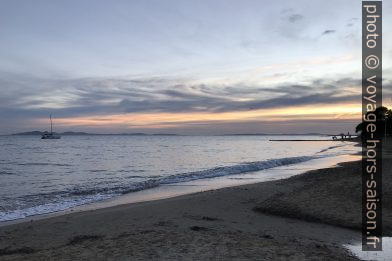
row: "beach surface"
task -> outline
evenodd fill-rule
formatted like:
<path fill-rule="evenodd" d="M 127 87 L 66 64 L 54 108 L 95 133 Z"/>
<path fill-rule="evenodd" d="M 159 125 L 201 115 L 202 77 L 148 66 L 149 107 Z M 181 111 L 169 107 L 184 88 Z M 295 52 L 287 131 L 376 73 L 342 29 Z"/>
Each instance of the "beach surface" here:
<path fill-rule="evenodd" d="M 281 180 L 221 189 L 155 201 L 123 205 L 107 208 L 73 213 L 55 217 L 1 227 L 0 232 L 0 260 L 194 260 L 358 260 L 342 246 L 360 241 L 361 237 L 360 228 L 360 190 L 361 174 L 360 161 L 340 164 L 336 167 L 311 171 L 304 174 Z M 391 232 L 391 193 L 384 189 L 384 231 L 388 236 Z M 384 160 L 384 186 L 391 184 L 387 174 L 391 167 L 391 160 Z"/>

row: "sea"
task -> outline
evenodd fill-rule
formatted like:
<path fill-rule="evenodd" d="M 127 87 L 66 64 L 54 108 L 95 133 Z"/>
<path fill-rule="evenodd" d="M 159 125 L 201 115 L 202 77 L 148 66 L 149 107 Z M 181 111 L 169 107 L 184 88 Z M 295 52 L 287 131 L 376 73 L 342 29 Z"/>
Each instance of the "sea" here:
<path fill-rule="evenodd" d="M 128 199 L 140 195 L 140 191 L 153 191 L 165 187 L 167 192 L 173 191 L 182 186 L 202 182 L 204 191 L 207 184 L 221 184 L 220 187 L 244 184 L 244 180 L 249 183 L 288 177 L 279 174 L 283 173 L 298 174 L 306 170 L 320 168 L 320 162 L 326 162 L 330 165 L 346 160 L 347 156 L 357 154 L 361 149 L 351 142 L 332 141 L 330 137 L 321 135 L 301 136 L 234 135 L 217 136 L 137 135 L 76 135 L 64 136 L 58 140 L 41 140 L 39 136 L 29 135 L 0 136 L 0 223 L 27 218 L 33 216 L 63 211 L 99 202 L 106 202 L 126 195 Z M 313 140 L 311 141 L 270 141 L 273 140 L 300 140 Z"/>

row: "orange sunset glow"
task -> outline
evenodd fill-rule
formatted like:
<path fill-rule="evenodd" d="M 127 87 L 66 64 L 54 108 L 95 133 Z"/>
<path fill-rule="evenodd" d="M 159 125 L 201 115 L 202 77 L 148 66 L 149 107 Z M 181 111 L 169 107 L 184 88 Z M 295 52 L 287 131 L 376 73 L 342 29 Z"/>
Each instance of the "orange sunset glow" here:
<path fill-rule="evenodd" d="M 304 106 L 274 109 L 265 109 L 246 111 L 229 112 L 211 113 L 207 112 L 199 113 L 195 112 L 183 113 L 133 113 L 106 115 L 101 115 L 77 117 L 60 118 L 56 119 L 57 126 L 88 126 L 105 127 L 118 125 L 125 126 L 129 128 L 134 128 L 139 127 L 155 129 L 156 128 L 177 127 L 187 123 L 198 122 L 208 123 L 209 122 L 239 122 L 256 120 L 261 121 L 279 122 L 290 120 L 299 120 L 303 119 L 312 120 L 326 120 L 330 119 L 345 120 L 356 120 L 360 118 L 361 108 L 356 104 L 344 104 L 333 106 L 329 105 L 309 106 Z M 47 122 L 47 118 L 37 119 L 42 124 Z"/>

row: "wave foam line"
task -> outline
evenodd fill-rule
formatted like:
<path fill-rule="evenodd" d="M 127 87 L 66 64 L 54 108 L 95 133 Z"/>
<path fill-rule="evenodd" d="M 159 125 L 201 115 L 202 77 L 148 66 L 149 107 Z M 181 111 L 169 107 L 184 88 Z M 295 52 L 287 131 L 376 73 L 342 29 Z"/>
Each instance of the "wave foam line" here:
<path fill-rule="evenodd" d="M 0 221 L 6 221 L 13 220 L 35 215 L 46 214 L 65 210 L 74 207 L 111 198 L 119 195 L 143 190 L 156 187 L 160 185 L 186 182 L 201 179 L 211 178 L 239 174 L 259 171 L 272 168 L 300 163 L 319 158 L 326 157 L 318 155 L 319 156 L 311 156 L 293 157 L 245 163 L 229 166 L 218 167 L 210 169 L 185 173 L 172 175 L 165 177 L 158 178 L 130 184 L 124 188 L 124 186 L 111 188 L 84 190 L 76 189 L 73 191 L 65 193 L 63 192 L 57 192 L 56 195 L 63 198 L 63 202 L 48 203 L 23 209 L 12 210 L 4 212 L 0 212 Z M 54 194 L 52 198 L 56 198 Z"/>

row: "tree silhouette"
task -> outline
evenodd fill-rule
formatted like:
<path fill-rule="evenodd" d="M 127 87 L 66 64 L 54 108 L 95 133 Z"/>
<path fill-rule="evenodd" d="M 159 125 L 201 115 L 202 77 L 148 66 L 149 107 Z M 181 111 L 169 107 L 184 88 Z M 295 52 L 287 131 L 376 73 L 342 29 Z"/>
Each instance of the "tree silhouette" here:
<path fill-rule="evenodd" d="M 367 116 L 372 113 L 376 114 L 376 122 L 374 122 L 377 127 L 376 134 L 379 137 L 387 136 L 392 135 L 392 110 L 389 109 L 385 107 L 378 107 L 374 112 L 369 112 L 368 111 Z M 361 132 L 361 135 L 363 139 L 363 137 L 366 132 L 365 127 L 366 129 L 366 124 L 364 121 L 362 122 L 356 126 L 356 133 Z"/>

